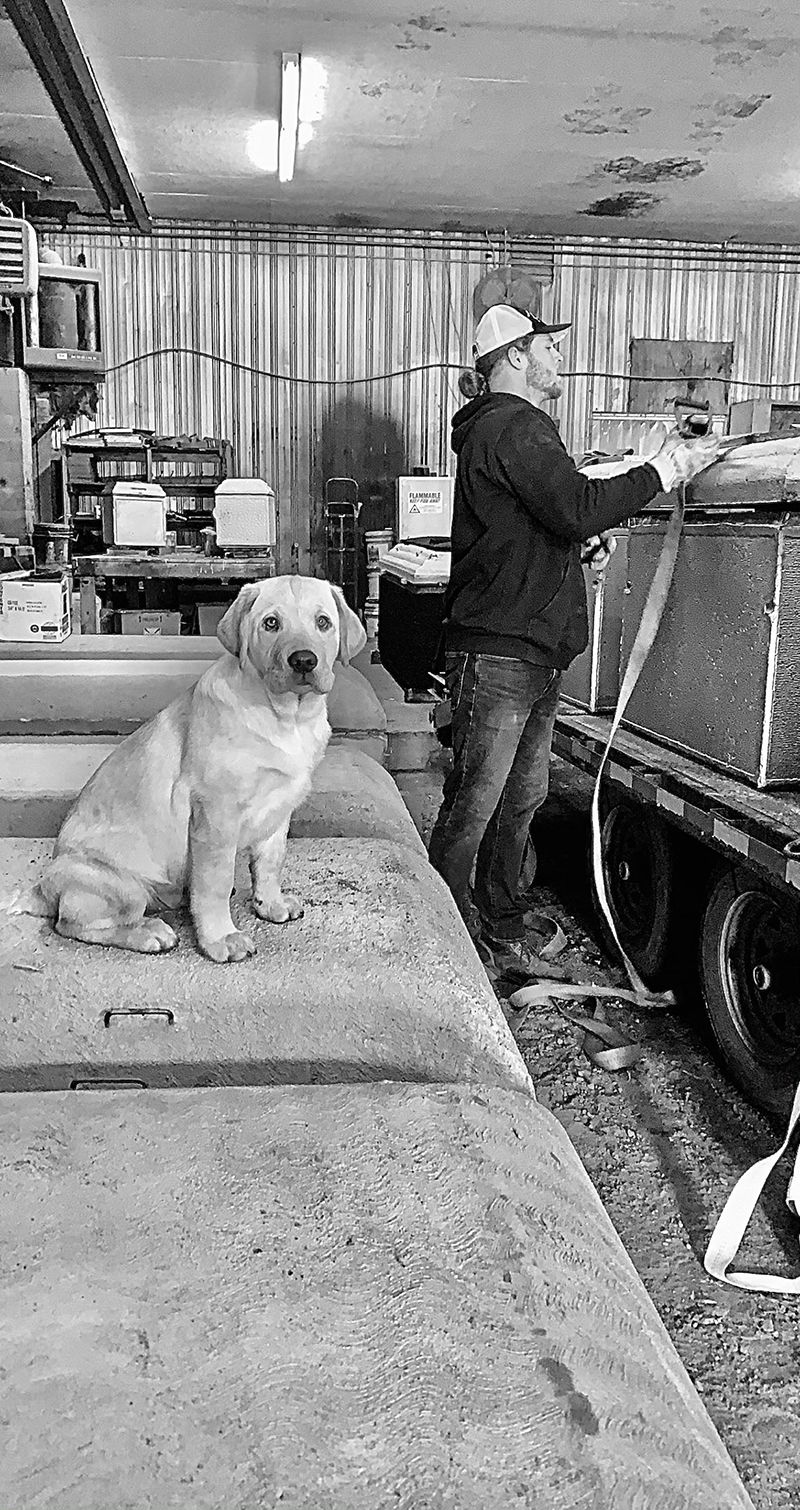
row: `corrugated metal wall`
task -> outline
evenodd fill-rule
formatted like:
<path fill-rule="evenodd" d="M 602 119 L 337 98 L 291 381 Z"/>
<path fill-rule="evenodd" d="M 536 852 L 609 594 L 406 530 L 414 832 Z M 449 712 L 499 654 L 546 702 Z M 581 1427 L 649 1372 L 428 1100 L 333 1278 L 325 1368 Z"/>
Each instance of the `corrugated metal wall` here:
<path fill-rule="evenodd" d="M 470 340 L 472 290 L 486 264 L 486 246 L 439 236 L 284 232 L 220 226 L 163 230 L 148 239 L 112 232 L 47 236 L 67 262 L 82 253 L 103 275 L 105 336 L 110 370 L 101 399 L 98 424 L 151 426 L 161 433 L 221 435 L 233 440 L 240 475 L 259 475 L 270 482 L 277 494 L 281 566 L 288 568 L 292 543 L 299 542 L 301 570 L 309 568 L 309 552 L 321 544 L 321 506 L 325 479 L 351 475 L 359 483 L 364 528 L 391 525 L 395 478 L 417 465 L 448 471 L 448 425 L 456 402 L 457 365 Z"/>
<path fill-rule="evenodd" d="M 265 477 L 277 491 L 281 566 L 287 570 L 292 542 L 299 542 L 301 570 L 307 569 L 319 544 L 323 480 L 338 475 L 355 476 L 361 491 L 365 529 L 391 523 L 394 478 L 416 464 L 449 471 L 448 425 L 457 401 L 456 375 L 471 346 L 472 289 L 492 258 L 555 271 L 543 295 L 543 313 L 573 320 L 565 350 L 570 377 L 559 409 L 562 433 L 569 448 L 579 452 L 587 442 L 590 412 L 625 408 L 630 339 L 637 337 L 735 341 L 734 398 L 769 386 L 787 398 L 800 397 L 797 355 L 800 332 L 800 286 L 797 248 L 708 247 L 635 241 L 580 240 L 562 244 L 517 239 L 496 247 L 487 238 L 420 233 L 292 230 L 250 226 L 180 226 L 163 222 L 151 238 L 79 229 L 46 238 L 70 262 L 80 253 L 104 275 L 105 334 L 110 368 L 97 421 L 105 425 L 148 425 L 163 433 L 223 434 L 233 441 L 241 474 Z"/>
<path fill-rule="evenodd" d="M 726 247 L 628 241 L 573 244 L 556 257 L 554 284 L 545 294 L 544 308 L 574 322 L 565 351 L 570 376 L 561 405 L 561 431 L 569 448 L 579 452 L 588 441 L 590 413 L 626 409 L 630 358 L 629 349 L 632 338 L 696 341 L 732 341 L 735 347 L 730 399 L 768 394 L 786 401 L 800 400 L 800 249 L 792 247 L 731 245 Z"/>

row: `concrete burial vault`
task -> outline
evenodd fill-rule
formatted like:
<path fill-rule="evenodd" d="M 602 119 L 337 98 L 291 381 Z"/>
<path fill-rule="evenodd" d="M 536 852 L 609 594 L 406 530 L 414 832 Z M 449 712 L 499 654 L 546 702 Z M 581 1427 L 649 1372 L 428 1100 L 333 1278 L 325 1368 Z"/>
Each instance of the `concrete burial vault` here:
<path fill-rule="evenodd" d="M 447 888 L 433 871 L 391 777 L 358 749 L 331 750 L 290 837 L 285 879 L 307 904 L 304 918 L 283 928 L 254 920 L 244 873 L 238 875 L 233 915 L 258 941 L 253 959 L 223 968 L 200 957 L 185 918 L 173 954 L 144 957 L 61 940 L 41 918 L 7 915 L 0 923 L 0 1339 L 4 1379 L 0 1432 L 1 1510 L 401 1510 L 485 1510 L 488 1505 L 590 1510 L 745 1510 L 750 1501 L 563 1128 L 542 1106 Z M 8 835 L 52 831 L 88 757 L 80 744 L 58 774 L 12 783 L 0 812 Z M 52 837 L 0 838 L 0 892 L 31 884 L 48 858 Z"/>

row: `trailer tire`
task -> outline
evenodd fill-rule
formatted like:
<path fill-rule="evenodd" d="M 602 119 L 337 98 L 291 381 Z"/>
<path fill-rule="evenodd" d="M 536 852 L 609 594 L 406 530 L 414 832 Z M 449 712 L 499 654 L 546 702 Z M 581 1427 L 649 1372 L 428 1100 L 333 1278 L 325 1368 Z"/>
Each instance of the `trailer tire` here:
<path fill-rule="evenodd" d="M 642 979 L 650 985 L 662 984 L 670 950 L 674 865 L 673 851 L 669 831 L 659 817 L 638 803 L 612 797 L 606 799 L 601 831 L 603 870 L 610 908 L 620 941 Z M 612 955 L 618 952 L 600 904 L 592 870 L 592 900 L 604 942 Z"/>
<path fill-rule="evenodd" d="M 700 970 L 704 1004 L 716 1047 L 733 1079 L 751 1100 L 768 1111 L 784 1116 L 788 1112 L 800 1073 L 800 906 L 748 873 L 726 867 L 713 884 L 703 918 L 700 941 Z"/>

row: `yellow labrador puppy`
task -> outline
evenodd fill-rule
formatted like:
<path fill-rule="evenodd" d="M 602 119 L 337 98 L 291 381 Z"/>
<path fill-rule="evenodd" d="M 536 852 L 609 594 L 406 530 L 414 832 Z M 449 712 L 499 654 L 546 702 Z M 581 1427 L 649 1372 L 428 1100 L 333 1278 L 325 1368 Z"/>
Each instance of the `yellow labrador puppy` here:
<path fill-rule="evenodd" d="M 346 664 L 365 644 L 365 631 L 339 589 L 320 579 L 285 576 L 245 586 L 219 623 L 218 634 L 226 653 L 190 689 L 116 748 L 86 784 L 63 824 L 32 909 L 53 918 L 58 933 L 82 941 L 149 953 L 169 950 L 178 942 L 172 928 L 159 917 L 147 915 L 152 907 L 176 908 L 187 890 L 200 951 L 217 962 L 242 960 L 255 951 L 253 940 L 232 925 L 230 902 L 237 851 L 249 854 L 255 914 L 278 924 L 302 916 L 301 902 L 281 891 L 280 877 L 291 813 L 306 794 L 331 734 L 326 705 L 337 656 Z"/>

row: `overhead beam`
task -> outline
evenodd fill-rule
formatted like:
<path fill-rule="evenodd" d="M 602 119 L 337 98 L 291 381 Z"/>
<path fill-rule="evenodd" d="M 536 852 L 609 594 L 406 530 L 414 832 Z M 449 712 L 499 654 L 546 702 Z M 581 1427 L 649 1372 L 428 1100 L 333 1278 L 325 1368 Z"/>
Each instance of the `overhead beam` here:
<path fill-rule="evenodd" d="M 109 214 L 121 210 L 129 222 L 145 233 L 153 230 L 150 215 L 127 167 L 89 66 L 62 0 L 3 0 L 3 9 L 14 26 L 39 75 L 40 79 L 93 186 Z"/>

